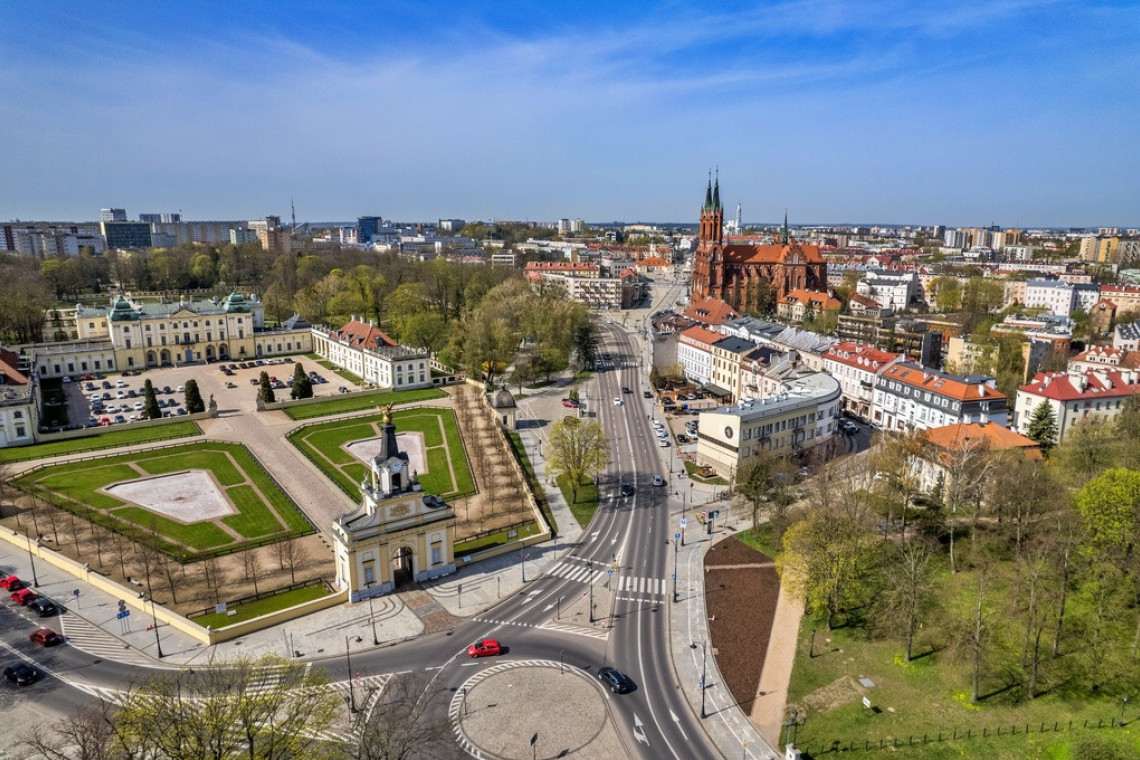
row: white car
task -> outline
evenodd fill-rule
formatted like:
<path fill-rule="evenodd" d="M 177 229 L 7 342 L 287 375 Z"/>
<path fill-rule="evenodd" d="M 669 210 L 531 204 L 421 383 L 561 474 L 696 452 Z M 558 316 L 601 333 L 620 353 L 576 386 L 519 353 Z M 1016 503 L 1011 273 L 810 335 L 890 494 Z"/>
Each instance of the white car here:
<path fill-rule="evenodd" d="M 669 441 L 665 438 L 662 438 L 658 439 L 658 446 L 661 447 L 668 447 L 669 445 Z"/>
<path fill-rule="evenodd" d="M 665 482 L 663 477 L 659 475 L 654 475 L 652 481 L 654 486 L 664 486 Z"/>
<path fill-rule="evenodd" d="M 622 401 L 619 397 L 615 397 L 613 400 L 613 405 L 616 406 L 622 406 Z"/>
<path fill-rule="evenodd" d="M 137 402 L 133 405 L 133 409 L 136 411 L 143 411 L 144 409 L 144 404 L 141 402 Z"/>

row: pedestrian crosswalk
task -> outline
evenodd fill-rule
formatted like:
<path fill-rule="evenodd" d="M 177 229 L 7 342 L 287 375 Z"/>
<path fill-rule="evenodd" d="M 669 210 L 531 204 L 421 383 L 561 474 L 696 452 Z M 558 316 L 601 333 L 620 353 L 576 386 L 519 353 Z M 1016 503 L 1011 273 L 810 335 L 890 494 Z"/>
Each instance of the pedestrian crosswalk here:
<path fill-rule="evenodd" d="M 666 580 L 661 578 L 654 578 L 631 576 L 623 576 L 619 577 L 618 591 L 622 592 L 638 594 L 660 595 L 665 593 Z"/>
<path fill-rule="evenodd" d="M 594 584 L 606 571 L 599 569 L 594 569 L 577 561 L 566 560 L 557 564 L 549 570 L 548 574 L 568 580 L 588 584 Z"/>
<path fill-rule="evenodd" d="M 660 596 L 666 593 L 668 583 L 667 579 L 650 577 L 627 575 L 617 572 L 610 579 L 611 583 L 616 583 L 616 591 L 620 593 L 641 595 L 640 598 Z M 596 569 L 598 562 L 590 565 L 576 558 L 568 558 L 550 568 L 547 574 L 575 582 L 591 585 L 607 576 L 607 569 Z"/>
<path fill-rule="evenodd" d="M 62 633 L 68 644 L 89 654 L 119 663 L 153 667 L 162 667 L 155 659 L 143 653 L 96 625 L 77 615 L 65 613 L 60 618 Z"/>

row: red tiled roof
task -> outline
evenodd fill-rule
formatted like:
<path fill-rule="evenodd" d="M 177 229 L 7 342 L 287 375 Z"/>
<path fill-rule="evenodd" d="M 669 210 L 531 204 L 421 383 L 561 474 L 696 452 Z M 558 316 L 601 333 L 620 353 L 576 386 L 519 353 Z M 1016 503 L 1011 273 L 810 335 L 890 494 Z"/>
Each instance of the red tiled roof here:
<path fill-rule="evenodd" d="M 814 264 L 825 263 L 817 245 L 805 245 L 794 241 L 787 245 L 778 244 L 760 245 L 726 245 L 722 250 L 722 257 L 725 262 L 738 264 L 753 263 L 757 264 L 770 263 L 779 263 L 794 252 L 799 254 L 804 263 Z"/>
<path fill-rule="evenodd" d="M 883 308 L 880 303 L 873 299 L 856 293 L 852 293 L 849 298 L 849 302 L 858 304 L 866 308 Z"/>
<path fill-rule="evenodd" d="M 672 265 L 660 257 L 651 256 L 642 259 L 637 262 L 637 266 L 648 267 L 667 267 Z"/>
<path fill-rule="evenodd" d="M 20 364 L 19 354 L 5 349 L 0 349 L 0 383 L 8 385 L 25 385 L 28 381 L 28 377 L 15 368 Z"/>
<path fill-rule="evenodd" d="M 395 347 L 399 344 L 388 336 L 376 326 L 354 320 L 345 324 L 338 330 L 334 331 L 334 335 L 340 340 L 355 348 L 375 348 L 383 346 Z"/>
<path fill-rule="evenodd" d="M 834 361 L 864 370 L 876 371 L 893 361 L 904 358 L 904 354 L 896 354 L 880 350 L 872 346 L 851 341 L 845 341 L 834 345 L 823 354 L 823 359 Z"/>
<path fill-rule="evenodd" d="M 731 306 L 722 300 L 714 298 L 709 298 L 692 305 L 683 314 L 685 316 L 708 325 L 719 325 L 736 318 L 740 315 L 734 311 Z"/>
<path fill-rule="evenodd" d="M 710 346 L 722 339 L 726 336 L 701 326 L 695 326 L 687 329 L 680 333 L 681 337 L 709 345 Z"/>
<path fill-rule="evenodd" d="M 842 306 L 842 302 L 838 299 L 825 292 L 802 289 L 796 289 L 787 293 L 784 299 L 785 304 L 798 303 L 824 311 L 839 310 Z"/>
<path fill-rule="evenodd" d="M 973 422 L 954 424 L 926 430 L 922 434 L 929 443 L 947 452 L 957 451 L 965 446 L 970 440 L 984 439 L 990 450 L 1023 449 L 1027 457 L 1041 459 L 1041 453 L 1038 443 L 1027 437 L 998 424 Z"/>
<path fill-rule="evenodd" d="M 1140 379 L 1135 371 L 1110 369 L 1089 370 L 1075 376 L 1066 372 L 1048 372 L 1038 373 L 1031 382 L 1018 388 L 1018 391 L 1059 401 L 1069 401 L 1085 399 L 1115 398 L 1140 393 Z"/>
<path fill-rule="evenodd" d="M 967 382 L 963 378 L 933 370 L 916 369 L 913 365 L 900 363 L 893 366 L 884 372 L 882 376 L 909 386 L 929 390 L 937 390 L 939 394 L 961 401 L 991 400 L 1007 398 L 1003 394 L 985 383 Z"/>

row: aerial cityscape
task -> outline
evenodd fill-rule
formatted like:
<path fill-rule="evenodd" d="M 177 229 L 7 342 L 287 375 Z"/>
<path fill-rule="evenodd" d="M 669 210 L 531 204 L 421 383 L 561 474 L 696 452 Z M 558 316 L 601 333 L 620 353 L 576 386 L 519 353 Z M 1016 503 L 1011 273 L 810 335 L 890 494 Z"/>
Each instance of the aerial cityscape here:
<path fill-rule="evenodd" d="M 692 5 L 361 7 L 337 4 L 13 9 L 0 55 L 6 178 L 0 185 L 0 696 L 11 717 L 0 758 L 376 758 L 808 760 L 842 752 L 922 758 L 1140 758 L 1140 238 L 1135 11 L 1115 3 L 860 3 L 796 0 L 719 9 Z"/>

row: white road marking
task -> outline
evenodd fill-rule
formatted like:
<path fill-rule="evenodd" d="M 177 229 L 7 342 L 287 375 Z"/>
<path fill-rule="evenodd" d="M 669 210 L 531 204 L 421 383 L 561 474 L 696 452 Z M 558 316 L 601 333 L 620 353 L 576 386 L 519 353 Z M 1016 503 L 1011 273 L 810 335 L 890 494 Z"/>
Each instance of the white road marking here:
<path fill-rule="evenodd" d="M 644 732 L 644 727 L 639 717 L 635 713 L 634 718 L 634 725 L 633 736 L 641 743 L 643 743 L 649 746 L 649 742 Z"/>

